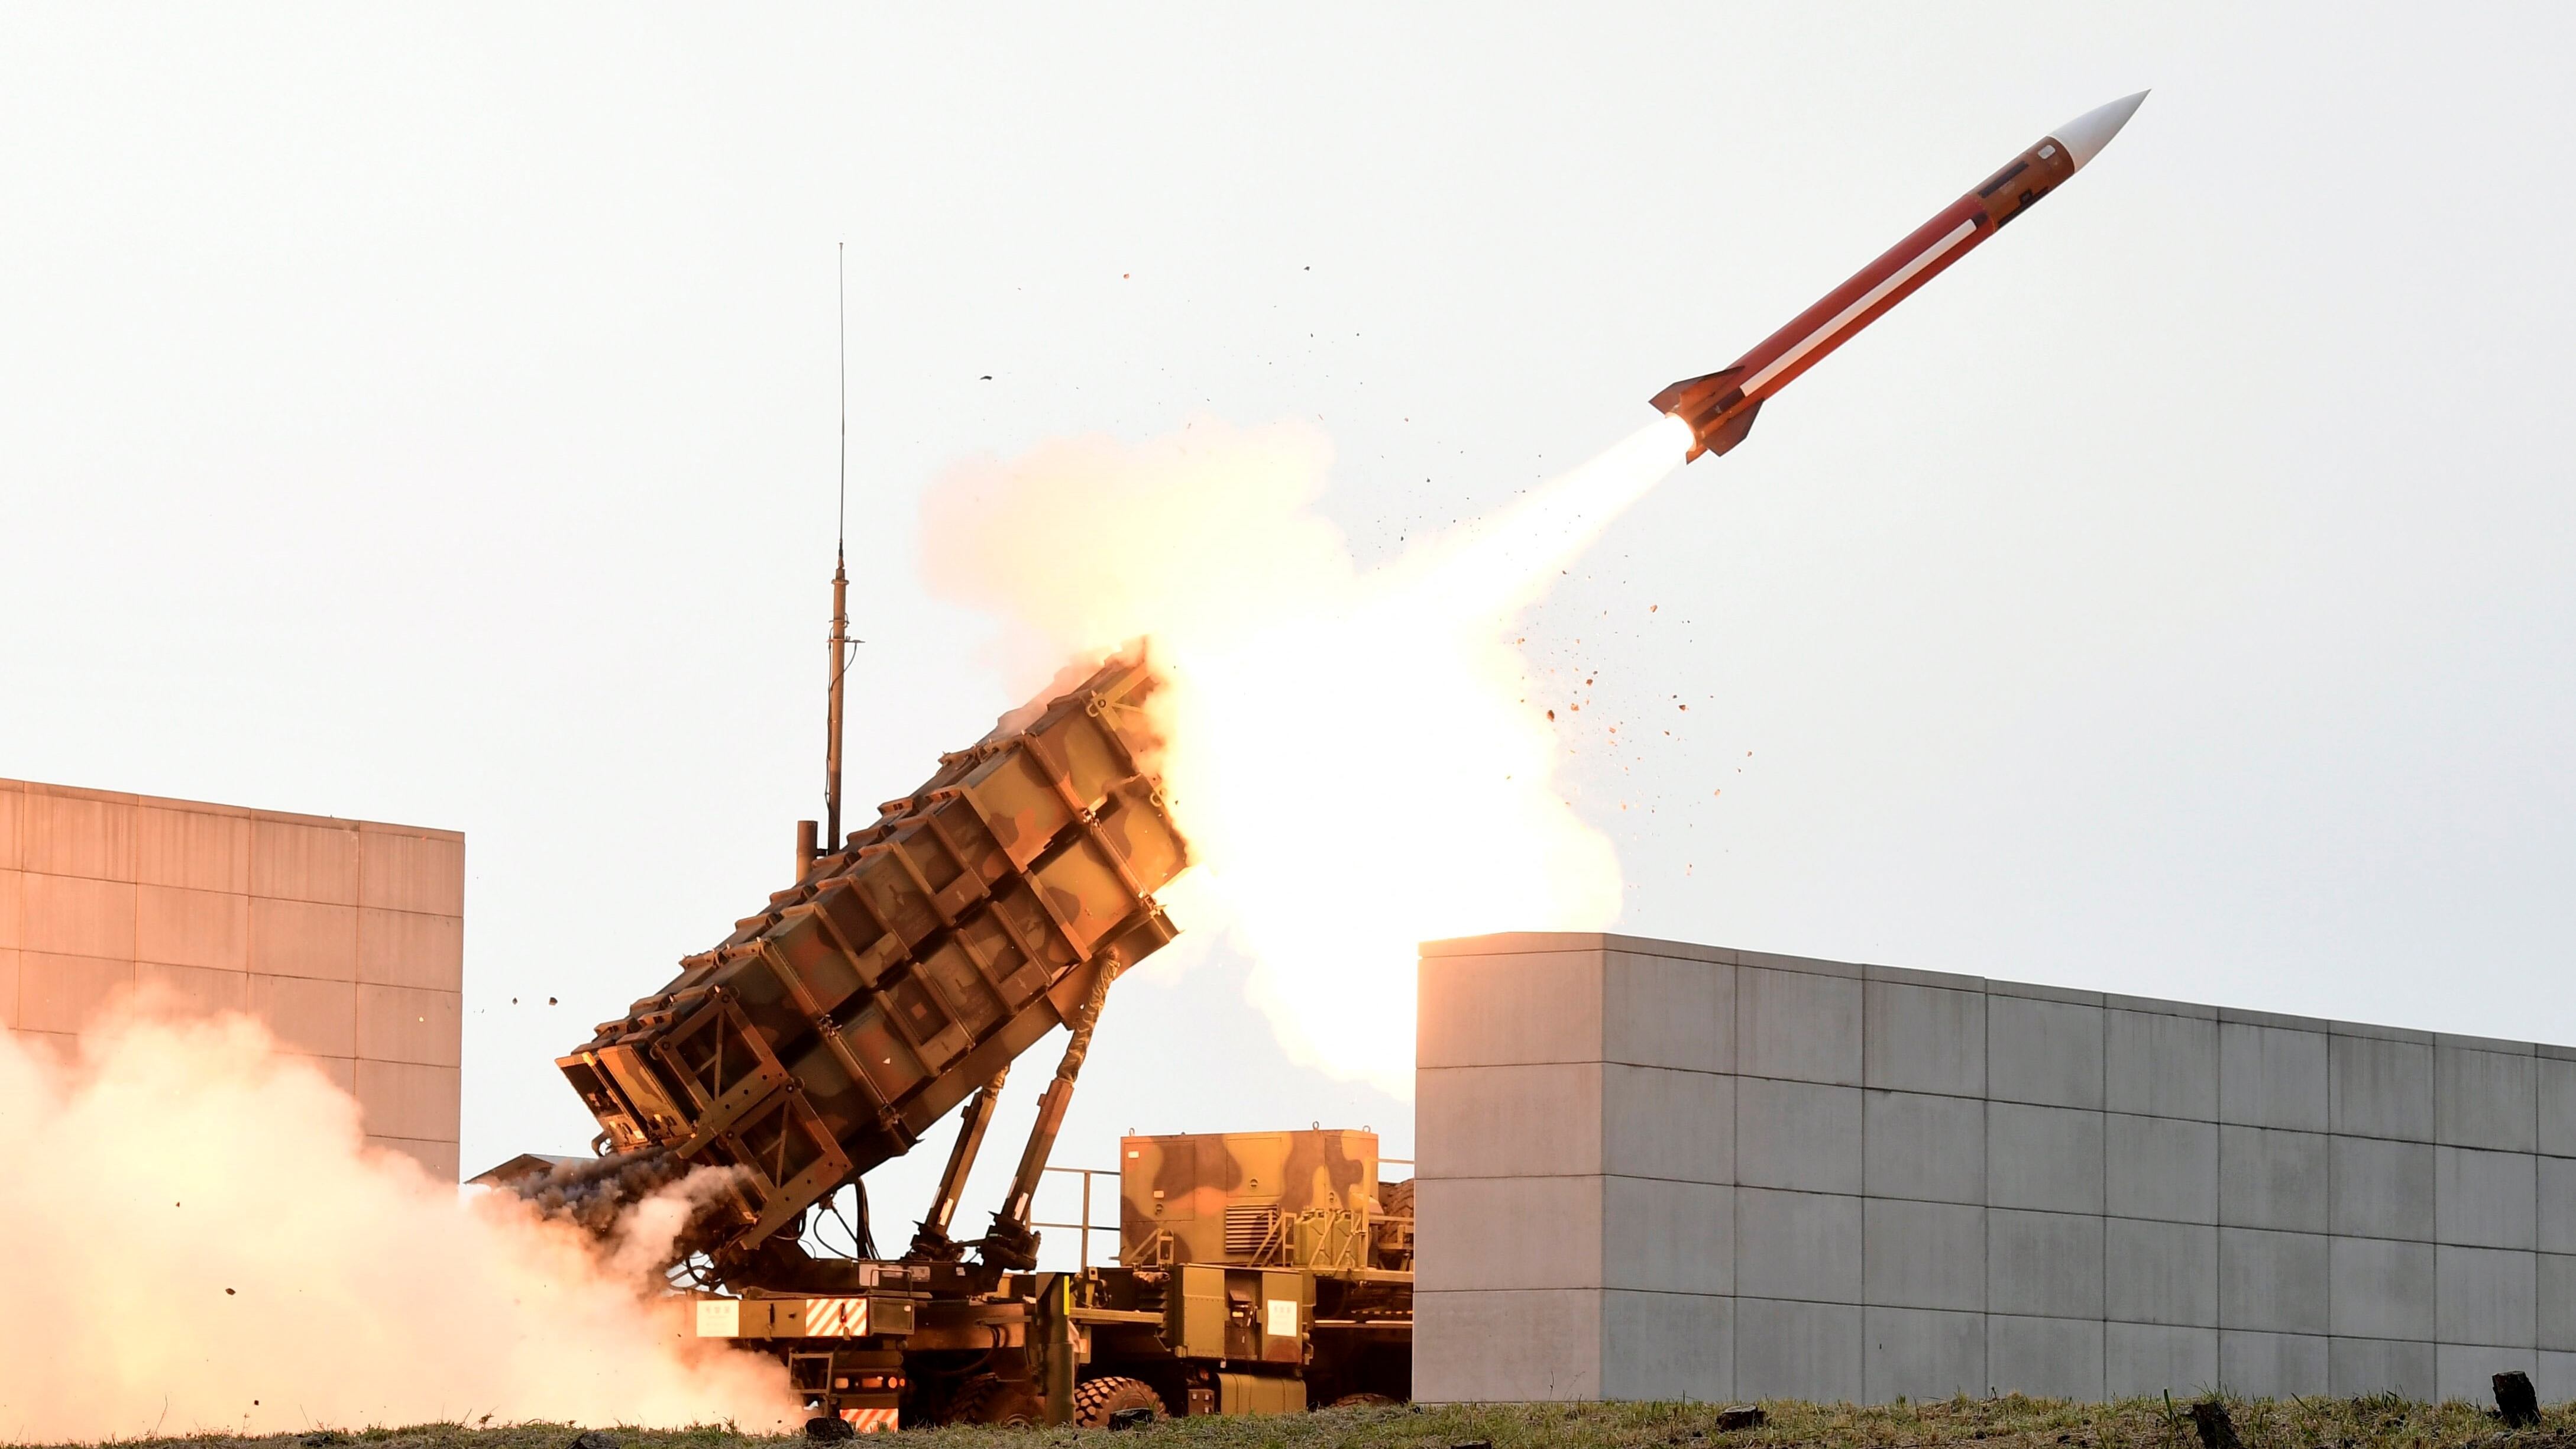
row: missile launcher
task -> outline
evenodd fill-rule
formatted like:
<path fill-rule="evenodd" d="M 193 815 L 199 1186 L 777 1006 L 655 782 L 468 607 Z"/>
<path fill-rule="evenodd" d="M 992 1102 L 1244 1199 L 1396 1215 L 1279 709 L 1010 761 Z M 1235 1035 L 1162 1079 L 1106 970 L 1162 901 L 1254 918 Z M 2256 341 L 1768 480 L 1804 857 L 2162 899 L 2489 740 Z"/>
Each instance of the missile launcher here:
<path fill-rule="evenodd" d="M 658 1153 L 676 1170 L 701 1164 L 735 1168 L 711 1251 L 719 1263 L 750 1254 L 844 1184 L 910 1149 L 921 1135 L 1059 1024 L 1085 1038 L 1109 981 L 1176 935 L 1152 895 L 1190 863 L 1151 766 L 1156 739 L 1143 706 L 1156 680 L 1142 659 L 1121 658 L 966 750 L 943 756 L 938 773 L 827 857 L 714 949 L 684 959 L 679 976 L 557 1063 L 604 1129 L 594 1145 L 610 1159 Z"/>

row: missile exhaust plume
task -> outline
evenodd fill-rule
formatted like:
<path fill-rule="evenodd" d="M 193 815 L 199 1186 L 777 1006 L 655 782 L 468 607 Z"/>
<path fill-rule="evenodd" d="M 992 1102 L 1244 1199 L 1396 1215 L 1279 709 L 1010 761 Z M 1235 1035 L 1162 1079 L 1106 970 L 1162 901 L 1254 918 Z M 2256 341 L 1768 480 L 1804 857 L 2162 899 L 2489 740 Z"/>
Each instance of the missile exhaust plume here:
<path fill-rule="evenodd" d="M 1211 421 L 1132 447 L 1096 437 L 1047 443 L 1014 460 L 969 465 L 948 477 L 925 505 L 925 556 L 935 588 L 1008 621 L 1018 684 L 1034 686 L 1069 656 L 1091 660 L 1142 637 L 1169 686 L 1159 697 L 1167 743 L 1161 771 L 1174 813 L 1203 863 L 1162 894 L 1184 929 L 1229 936 L 1253 961 L 1250 990 L 1292 1057 L 1409 1097 L 1413 1051 L 1413 962 L 1419 941 L 1504 928 L 1580 931 L 1608 926 L 1620 908 L 1619 868 L 1610 844 L 1565 802 L 1554 772 L 1564 752 L 1544 708 L 1528 702 L 1509 625 L 1611 520 L 1676 468 L 1693 442 L 1687 422 L 1668 416 L 1510 506 L 1365 571 L 1313 505 L 1325 485 L 1330 445 L 1301 425 L 1237 430 Z M 1370 860 L 1374 850 L 1403 856 L 1400 890 Z"/>
<path fill-rule="evenodd" d="M 803 1419 L 778 1364 L 685 1337 L 678 1302 L 644 1291 L 702 1187 L 683 1179 L 635 1206 L 604 1242 L 497 1192 L 466 1197 L 404 1157 L 364 1146 L 357 1106 L 307 1059 L 281 1054 L 260 1025 L 236 1015 L 190 1021 L 139 1014 L 103 1027 L 71 1058 L 0 1035 L 0 1237 L 20 1246 L 0 1334 L 0 1443 L 62 1443 L 205 1433 L 256 1434 L 478 1420 L 677 1425 L 733 1421 L 747 1431 L 777 1433 Z"/>

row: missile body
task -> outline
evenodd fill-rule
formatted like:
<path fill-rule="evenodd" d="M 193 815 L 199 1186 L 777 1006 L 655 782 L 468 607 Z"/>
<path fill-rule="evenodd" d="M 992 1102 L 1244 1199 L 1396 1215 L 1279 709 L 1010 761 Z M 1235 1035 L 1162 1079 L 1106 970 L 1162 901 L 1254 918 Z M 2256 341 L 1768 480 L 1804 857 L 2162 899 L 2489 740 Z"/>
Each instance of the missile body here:
<path fill-rule="evenodd" d="M 1694 430 L 1690 460 L 1706 452 L 1726 453 L 1745 437 L 1764 402 L 1883 313 L 1977 246 L 2081 169 L 2114 137 L 2147 96 L 2141 92 L 2092 110 L 2042 139 L 1727 368 L 1672 384 L 1650 400 L 1657 410 L 1682 417 Z"/>

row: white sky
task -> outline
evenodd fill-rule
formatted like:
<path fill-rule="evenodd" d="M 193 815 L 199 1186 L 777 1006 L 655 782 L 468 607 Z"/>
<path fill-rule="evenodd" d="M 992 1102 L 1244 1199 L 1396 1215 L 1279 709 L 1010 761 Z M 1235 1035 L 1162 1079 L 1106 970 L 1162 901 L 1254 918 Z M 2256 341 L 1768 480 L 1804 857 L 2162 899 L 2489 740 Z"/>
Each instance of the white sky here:
<path fill-rule="evenodd" d="M 782 884 L 796 817 L 816 813 L 834 454 L 833 242 L 850 242 L 853 605 L 863 637 L 850 746 L 854 802 L 901 793 L 1010 702 L 985 621 L 927 599 L 913 568 L 915 500 L 945 464 L 1074 431 L 1146 438 L 1193 417 L 1319 420 L 1340 454 L 1330 509 L 1364 559 L 1483 509 L 1630 432 L 1664 383 L 1721 365 L 2054 124 L 2143 85 L 2156 96 L 2083 176 L 1786 393 L 1736 454 L 1690 467 L 1624 520 L 1525 625 L 1532 660 L 1643 748 L 1569 732 L 1575 799 L 1619 845 L 1636 933 L 2500 1035 L 2571 1040 L 2576 501 L 2566 451 L 2576 216 L 2576 13 L 2563 6 L 1815 7 L 1774 4 L 1514 13 L 1495 7 L 858 8 L 0 7 L 0 775 L 459 828 L 469 833 L 465 1163 L 578 1145 L 593 1129 L 550 1062 Z M 1113 1002 L 1060 1161 L 1109 1163 L 1114 1132 L 1366 1122 L 1409 1145 L 1408 1106 L 1286 1066 L 1241 996 L 1242 963 L 1204 949 Z M 880 1197 L 884 1237 L 915 1213 L 935 1142 Z M 1054 1052 L 1043 1046 L 1012 1093 L 1014 1134 Z"/>

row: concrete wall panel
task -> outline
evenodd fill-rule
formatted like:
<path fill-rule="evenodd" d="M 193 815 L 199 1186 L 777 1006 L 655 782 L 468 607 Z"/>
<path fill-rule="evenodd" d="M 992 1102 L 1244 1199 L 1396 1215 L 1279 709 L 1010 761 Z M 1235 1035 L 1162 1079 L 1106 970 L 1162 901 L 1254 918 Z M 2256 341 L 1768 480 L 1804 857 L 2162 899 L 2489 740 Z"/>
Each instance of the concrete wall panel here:
<path fill-rule="evenodd" d="M 1994 1313 L 2057 1318 L 2100 1318 L 2104 1312 L 2104 1253 L 2105 1220 L 2099 1216 L 1991 1209 L 1988 1213 L 1987 1310 Z"/>
<path fill-rule="evenodd" d="M 2218 1321 L 2218 1276 L 2217 1229 L 2202 1225 L 2111 1219 L 2105 1222 L 2105 1312 L 2110 1318 L 2127 1322 L 2216 1328 Z"/>
<path fill-rule="evenodd" d="M 1729 1183 L 1735 1179 L 1735 1077 L 1710 1073 L 1630 1066 L 1613 1062 L 1600 1066 L 1602 1165 L 1606 1173 L 1707 1183 Z"/>
<path fill-rule="evenodd" d="M 1992 1206 L 2072 1212 L 2101 1213 L 2104 1199 L 2104 1113 L 1997 1101 L 1988 1108 L 1988 1201 Z"/>
<path fill-rule="evenodd" d="M 1731 1299 L 1670 1292 L 1609 1291 L 1601 1295 L 1602 1397 L 1664 1401 L 1723 1401 L 1733 1397 L 1734 1303 Z"/>
<path fill-rule="evenodd" d="M 2324 1337 L 2330 1330 L 2331 1240 L 2323 1235 L 2222 1227 L 2219 1231 L 2220 1324 L 2225 1328 L 2317 1336 L 2316 1375 L 2321 1393 L 2325 1372 Z"/>
<path fill-rule="evenodd" d="M 2099 1110 L 2104 1104 L 2104 1013 L 2101 1007 L 1996 994 L 1989 1002 L 1988 1093 L 1994 1100 Z"/>
<path fill-rule="evenodd" d="M 2329 1339 L 2319 1336 L 2221 1330 L 2219 1344 L 2220 1384 L 2227 1393 L 2251 1397 L 2278 1398 L 2320 1396 L 2329 1392 Z"/>
<path fill-rule="evenodd" d="M 145 884 L 137 887 L 133 953 L 138 961 L 239 971 L 248 967 L 249 897 L 238 894 Z"/>
<path fill-rule="evenodd" d="M 2331 1242 L 2331 1324 L 2336 1336 L 2431 1341 L 2436 1337 L 2435 1284 L 2435 1250 L 2431 1243 L 2336 1237 Z"/>
<path fill-rule="evenodd" d="M 2431 1241 L 2435 1232 L 2434 1148 L 2430 1142 L 2337 1137 L 2331 1142 L 2331 1231 L 2344 1235 Z"/>
<path fill-rule="evenodd" d="M 361 824 L 358 833 L 358 905 L 431 915 L 461 916 L 464 908 L 463 841 L 453 837 L 422 835 L 396 827 Z"/>
<path fill-rule="evenodd" d="M 356 1055 L 383 1060 L 452 1067 L 461 1065 L 461 996 L 456 993 L 367 985 L 357 987 Z"/>
<path fill-rule="evenodd" d="M 1598 1292 L 1557 1290 L 1509 1292 L 1417 1291 L 1413 1395 L 1424 1402 L 1506 1402 L 1588 1400 L 1604 1396 L 1601 1365 L 1603 1295 Z"/>
<path fill-rule="evenodd" d="M 2231 1124 L 2322 1132 L 2330 1126 L 2328 1038 L 2321 1032 L 2225 1021 L 2220 1024 L 2220 1121 Z"/>
<path fill-rule="evenodd" d="M 2216 1389 L 2218 1382 L 2218 1330 L 2113 1321 L 2104 1325 L 2105 1389 L 2107 1397 L 2132 1397 L 2171 1391 L 2178 1396 Z"/>
<path fill-rule="evenodd" d="M 2219 1198 L 2219 1129 L 2213 1122 L 2112 1113 L 2106 1116 L 2106 1210 L 2110 1215 L 2184 1222 L 2217 1223 Z"/>
<path fill-rule="evenodd" d="M 354 906 L 358 903 L 358 843 L 355 825 L 310 823 L 256 818 L 251 827 L 251 894 L 258 896 Z"/>
<path fill-rule="evenodd" d="M 351 983 L 253 975 L 248 980 L 248 1011 L 267 1026 L 285 1050 L 319 1056 L 352 1057 L 357 1055 L 357 988 Z M 434 1137 L 438 1133 L 393 1131 L 388 1135 Z"/>
<path fill-rule="evenodd" d="M 58 955 L 133 961 L 135 953 L 136 888 L 132 883 L 27 872 L 20 875 L 20 949 Z"/>
<path fill-rule="evenodd" d="M 2330 1141 L 2324 1134 L 2223 1125 L 2219 1131 L 2220 1222 L 2227 1225 L 2322 1233 L 2329 1227 Z"/>
<path fill-rule="evenodd" d="M 1972 1203 L 1983 1203 L 1986 1184 L 1986 1104 L 1980 1099 L 1868 1090 L 1864 1102 L 1865 1192 L 1874 1197 Z"/>
<path fill-rule="evenodd" d="M 1734 1278 L 1739 1295 L 1856 1304 L 1863 1298 L 1863 1199 L 1853 1196 L 1778 1191 L 1744 1187 L 1736 1189 L 1736 1242 Z"/>
<path fill-rule="evenodd" d="M 1981 1098 L 1986 1089 L 1987 997 L 1979 992 L 1941 989 L 1873 980 L 1865 984 L 1865 1076 L 1868 1087 Z"/>
<path fill-rule="evenodd" d="M 1603 1179 L 1593 1176 L 1418 1178 L 1415 1185 L 1417 1283 L 1442 1290 L 1598 1289 L 1603 1286 Z"/>
<path fill-rule="evenodd" d="M 359 1059 L 355 1063 L 355 1086 L 365 1128 L 371 1134 L 419 1139 L 456 1141 L 458 1108 L 457 1069 Z"/>
<path fill-rule="evenodd" d="M 2433 1049 L 2431 1044 L 2339 1035 L 2331 1041 L 2331 1129 L 2338 1134 L 2430 1141 L 2433 1134 Z"/>
<path fill-rule="evenodd" d="M 132 883 L 135 879 L 135 807 L 130 799 L 36 785 L 25 790 L 18 867 L 30 873 Z"/>
<path fill-rule="evenodd" d="M 77 1034 L 132 999 L 135 966 L 131 960 L 112 960 L 23 950 L 17 953 L 19 982 L 15 1028 L 30 1032 Z"/>
<path fill-rule="evenodd" d="M 1424 1178 L 1596 1175 L 1601 1171 L 1603 1123 L 1600 1064 L 1562 1064 L 1418 1069 L 1416 1102 L 1417 1176 Z"/>
<path fill-rule="evenodd" d="M 2217 1120 L 2218 1030 L 2216 1019 L 2113 1008 L 2105 1012 L 2106 1108 L 2123 1113 L 2184 1118 L 2206 1122 Z"/>
<path fill-rule="evenodd" d="M 2393 1392 L 2411 1400 L 2430 1402 L 2436 1398 L 2438 1379 L 2433 1342 L 2337 1337 L 2329 1342 L 2329 1393 L 2342 1398 Z"/>
<path fill-rule="evenodd" d="M 2447 1244 L 2528 1250 L 2537 1246 L 2535 1157 L 2525 1154 L 2444 1146 L 2435 1148 L 2436 1241 Z"/>
<path fill-rule="evenodd" d="M 1857 979 L 1799 971 L 1739 968 L 1737 979 L 1737 1070 L 1744 1075 L 1858 1087 L 1863 1080 L 1863 983 Z"/>
<path fill-rule="evenodd" d="M 2483 1405 L 2492 1404 L 2492 1375 L 2516 1369 L 2530 1376 L 2538 1373 L 2538 1355 L 2530 1349 L 2442 1343 L 2436 1345 L 2439 1398 L 2444 1401 L 2456 1400 Z"/>
<path fill-rule="evenodd" d="M 2436 1139 L 2437 1143 L 2531 1153 L 2536 1148 L 2537 1058 L 2530 1055 L 2515 1055 L 2443 1045 L 2436 1050 Z"/>
<path fill-rule="evenodd" d="M 2536 1061 L 2538 1151 L 2556 1156 L 2576 1158 L 2576 1060 L 2544 1056 Z"/>
<path fill-rule="evenodd" d="M 2529 1252 L 2445 1246 L 2436 1248 L 2437 1314 L 2435 1339 L 2439 1343 L 2534 1347 L 2537 1334 L 2537 1255 Z"/>
<path fill-rule="evenodd" d="M 1604 1287 L 1670 1294 L 1732 1295 L 1735 1243 L 1734 1190 L 1731 1186 L 1626 1177 L 1601 1178 L 1601 1274 Z M 1579 1223 L 1568 1223 L 1568 1231 L 1582 1231 Z"/>
<path fill-rule="evenodd" d="M 1857 1403 L 1865 1399 L 1863 1309 L 1855 1305 L 1784 1301 L 1753 1297 L 1737 1298 L 1735 1396 L 1747 1399 L 1792 1398 L 1824 1403 Z"/>
<path fill-rule="evenodd" d="M 1987 1231 L 1984 1208 L 1968 1205 L 1866 1198 L 1864 1202 L 1864 1303 L 1876 1305 L 1975 1312 L 1985 1309 Z M 1982 1363 L 1982 1338 L 1979 1334 L 1978 1361 Z"/>
<path fill-rule="evenodd" d="M 1735 1150 L 1736 1181 L 1747 1185 L 1819 1192 L 1858 1194 L 1864 1181 L 1863 1094 L 1860 1088 L 1742 1077 L 1736 1083 L 1737 1120 Z"/>
<path fill-rule="evenodd" d="M 1528 953 L 1424 957 L 1418 979 L 1417 1068 L 1599 1062 L 1603 1057 L 1604 966 L 1599 952 L 1536 952 Z"/>
<path fill-rule="evenodd" d="M 358 979 L 369 983 L 455 991 L 462 989 L 462 922 L 460 917 L 426 915 L 361 907 L 358 913 Z"/>
<path fill-rule="evenodd" d="M 354 906 L 254 897 L 249 899 L 249 960 L 251 969 L 267 974 L 347 981 L 357 980 L 358 911 Z"/>
<path fill-rule="evenodd" d="M 1988 1314 L 1988 1375 L 1991 1392 L 2098 1402 L 2104 1397 L 2104 1325 L 2102 1320 L 2033 1318 L 1994 1313 Z"/>
<path fill-rule="evenodd" d="M 2536 1258 L 2536 1340 L 2538 1347 L 2546 1350 L 2576 1351 L 2576 1257 L 2543 1253 Z"/>
<path fill-rule="evenodd" d="M 2544 1251 L 2576 1254 L 2576 1160 L 2551 1157 L 2536 1158 L 2537 1200 L 2537 1246 Z"/>
<path fill-rule="evenodd" d="M 1735 1066 L 1735 969 L 1730 965 L 1625 951 L 1606 952 L 1600 1013 L 1604 1061 L 1704 1072 L 1731 1073 Z"/>
<path fill-rule="evenodd" d="M 247 1009 L 247 975 L 239 971 L 158 964 L 149 961 L 135 963 L 135 991 L 140 999 L 161 1002 L 191 1014 L 208 1015 L 226 1011 L 239 1012 Z"/>
<path fill-rule="evenodd" d="M 1873 1306 L 1865 1311 L 1864 1397 L 1869 1404 L 1890 1403 L 1900 1398 L 1937 1401 L 1960 1395 L 1984 1397 L 1988 1385 L 1986 1320 L 1982 1313 Z"/>

